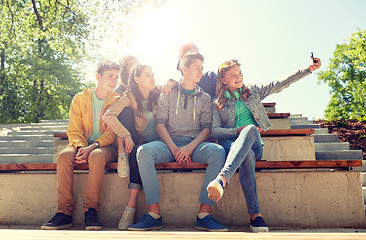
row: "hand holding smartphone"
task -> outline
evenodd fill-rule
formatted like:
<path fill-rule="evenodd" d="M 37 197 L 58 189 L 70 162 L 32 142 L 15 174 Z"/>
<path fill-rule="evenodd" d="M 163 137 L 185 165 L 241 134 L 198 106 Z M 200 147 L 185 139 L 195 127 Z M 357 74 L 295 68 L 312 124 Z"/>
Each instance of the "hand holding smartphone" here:
<path fill-rule="evenodd" d="M 311 53 L 311 57 L 313 61 L 313 63 L 317 63 L 318 61 L 319 60 L 315 60 L 313 53 L 312 51 Z"/>

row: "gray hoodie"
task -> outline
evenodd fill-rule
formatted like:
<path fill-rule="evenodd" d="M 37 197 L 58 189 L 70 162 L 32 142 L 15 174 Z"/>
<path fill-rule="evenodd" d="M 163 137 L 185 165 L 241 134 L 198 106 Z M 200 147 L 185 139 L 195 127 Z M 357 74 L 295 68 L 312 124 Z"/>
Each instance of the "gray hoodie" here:
<path fill-rule="evenodd" d="M 165 125 L 171 137 L 184 137 L 195 138 L 205 128 L 211 129 L 212 121 L 212 102 L 211 97 L 198 86 L 196 85 L 193 94 L 185 95 L 181 90 L 180 84 L 178 82 L 171 90 L 170 94 L 166 95 L 162 93 L 159 98 L 156 116 L 156 123 Z"/>

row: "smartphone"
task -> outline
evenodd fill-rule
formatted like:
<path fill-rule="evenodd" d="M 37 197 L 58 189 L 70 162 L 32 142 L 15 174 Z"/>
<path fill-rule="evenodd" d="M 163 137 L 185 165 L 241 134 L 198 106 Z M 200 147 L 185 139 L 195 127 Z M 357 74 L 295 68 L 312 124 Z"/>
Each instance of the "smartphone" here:
<path fill-rule="evenodd" d="M 318 61 L 319 60 L 315 60 L 314 57 L 313 52 L 311 52 L 311 56 L 313 61 L 313 63 L 317 63 Z"/>

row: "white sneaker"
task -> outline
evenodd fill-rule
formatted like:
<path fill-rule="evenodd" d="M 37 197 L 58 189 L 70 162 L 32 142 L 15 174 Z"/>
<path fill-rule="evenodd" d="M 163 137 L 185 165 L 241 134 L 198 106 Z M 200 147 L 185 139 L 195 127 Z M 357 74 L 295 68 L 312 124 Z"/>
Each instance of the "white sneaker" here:
<path fill-rule="evenodd" d="M 123 152 L 118 155 L 117 170 L 118 174 L 121 178 L 128 177 L 130 173 L 129 161 L 128 157 L 125 152 Z"/>
<path fill-rule="evenodd" d="M 224 190 L 220 183 L 215 179 L 208 184 L 207 188 L 208 194 L 208 198 L 216 202 L 223 196 Z"/>
<path fill-rule="evenodd" d="M 134 219 L 136 210 L 136 208 L 134 208 L 130 210 L 125 209 L 119 223 L 118 228 L 120 230 L 127 230 L 128 228 L 128 226 L 132 225 L 134 223 Z"/>

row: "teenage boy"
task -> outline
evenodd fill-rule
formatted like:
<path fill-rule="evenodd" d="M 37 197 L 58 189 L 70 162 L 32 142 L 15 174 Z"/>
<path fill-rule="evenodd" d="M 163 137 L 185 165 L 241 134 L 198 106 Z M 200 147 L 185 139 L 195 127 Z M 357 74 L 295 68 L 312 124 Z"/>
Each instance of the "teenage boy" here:
<path fill-rule="evenodd" d="M 189 52 L 182 57 L 180 63 L 180 67 L 183 78 L 181 82 L 176 84 L 168 95 L 160 94 L 156 116 L 157 131 L 162 141 L 156 141 L 145 144 L 139 147 L 137 151 L 137 160 L 145 194 L 146 202 L 148 206 L 149 213 L 142 216 L 139 222 L 129 227 L 128 230 L 145 230 L 158 229 L 162 228 L 162 218 L 160 215 L 160 195 L 159 184 L 155 167 L 155 164 L 174 161 L 181 163 L 196 162 L 204 164 L 208 164 L 199 199 L 200 206 L 196 223 L 196 228 L 201 230 L 216 231 L 227 231 L 227 228 L 219 223 L 209 214 L 211 205 L 215 203 L 208 198 L 207 186 L 210 181 L 215 178 L 223 165 L 225 161 L 225 150 L 219 145 L 208 142 L 204 142 L 210 135 L 210 129 L 212 122 L 212 101 L 209 95 L 196 85 L 200 81 L 202 74 L 203 56 L 197 52 Z M 193 180 L 188 179 L 187 183 Z"/>
<path fill-rule="evenodd" d="M 48 230 L 55 230 L 64 229 L 72 227 L 73 199 L 73 190 L 74 180 L 73 171 L 74 167 L 80 164 L 89 163 L 89 173 L 84 197 L 85 199 L 84 206 L 86 230 L 101 230 L 101 225 L 98 219 L 97 213 L 100 207 L 100 201 L 104 175 L 104 169 L 106 163 L 116 159 L 117 155 L 117 150 L 112 144 L 116 135 L 111 129 L 107 128 L 102 117 L 105 112 L 112 104 L 118 100 L 119 94 L 112 91 L 116 87 L 120 66 L 112 61 L 106 60 L 98 63 L 96 74 L 96 87 L 87 89 L 75 95 L 70 107 L 69 116 L 69 123 L 67 133 L 69 142 L 68 147 L 61 151 L 57 159 L 57 185 L 58 209 L 56 215 L 48 222 L 42 225 L 41 229 Z"/>
<path fill-rule="evenodd" d="M 208 93 L 212 99 L 216 99 L 216 87 L 218 79 L 217 80 L 217 75 L 215 72 L 209 71 L 202 75 L 202 76 L 199 82 L 197 85 L 202 88 L 204 92 Z M 178 60 L 177 70 L 180 71 L 180 61 L 183 56 L 189 51 L 195 51 L 199 52 L 198 48 L 193 42 L 189 42 L 182 45 L 178 53 L 178 57 L 179 61 Z"/>

